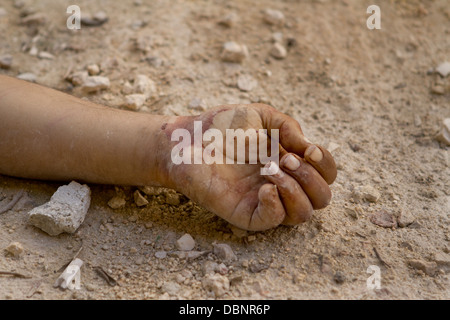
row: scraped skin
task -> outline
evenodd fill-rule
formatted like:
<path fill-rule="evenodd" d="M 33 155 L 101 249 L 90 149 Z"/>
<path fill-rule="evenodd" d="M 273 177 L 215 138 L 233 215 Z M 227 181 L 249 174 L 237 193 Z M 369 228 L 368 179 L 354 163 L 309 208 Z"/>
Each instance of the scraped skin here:
<path fill-rule="evenodd" d="M 0 174 L 27 178 L 64 181 L 71 180 L 94 183 L 125 185 L 152 185 L 173 188 L 238 227 L 250 230 L 265 230 L 282 224 L 293 225 L 309 220 L 314 210 L 322 208 L 329 204 L 332 195 L 328 186 L 334 181 L 337 173 L 334 161 L 330 153 L 322 147 L 314 145 L 304 137 L 298 122 L 269 106 L 261 104 L 218 106 L 198 116 L 184 117 L 173 117 L 136 113 L 100 106 L 51 89 L 0 75 Z M 265 176 L 260 175 L 261 164 L 174 164 L 171 159 L 171 150 L 178 142 L 171 141 L 171 133 L 178 128 L 184 128 L 193 134 L 194 121 L 202 121 L 203 132 L 210 128 L 216 128 L 223 132 L 227 129 L 279 129 L 281 158 L 279 163 L 280 167 L 276 174 Z M 265 165 L 272 170 L 278 164 L 270 162 Z"/>

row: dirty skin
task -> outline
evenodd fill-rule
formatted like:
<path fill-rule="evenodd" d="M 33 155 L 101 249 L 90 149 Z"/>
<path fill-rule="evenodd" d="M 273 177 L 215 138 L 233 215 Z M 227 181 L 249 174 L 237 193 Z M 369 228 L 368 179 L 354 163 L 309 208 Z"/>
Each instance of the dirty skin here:
<path fill-rule="evenodd" d="M 197 116 L 185 117 L 150 115 L 115 109 L 94 104 L 48 88 L 0 75 L 0 85 L 2 97 L 0 101 L 0 116 L 2 123 L 0 130 L 0 174 L 25 178 L 62 181 L 77 180 L 81 182 L 139 186 L 144 185 L 163 186 L 177 190 L 237 227 L 249 230 L 265 230 L 282 224 L 294 225 L 307 221 L 315 210 L 326 207 L 331 201 L 330 185 L 337 176 L 336 166 L 330 153 L 324 148 L 310 142 L 304 135 L 298 122 L 268 105 L 260 104 L 218 106 Z M 280 153 L 279 170 L 274 170 L 272 175 L 260 175 L 262 164 L 174 164 L 171 160 L 171 150 L 176 142 L 171 141 L 171 135 L 176 128 L 184 128 L 193 133 L 195 121 L 202 121 L 202 134 L 211 127 L 224 132 L 228 129 L 278 129 L 280 134 Z M 264 165 L 269 169 L 278 169 L 274 161 Z"/>

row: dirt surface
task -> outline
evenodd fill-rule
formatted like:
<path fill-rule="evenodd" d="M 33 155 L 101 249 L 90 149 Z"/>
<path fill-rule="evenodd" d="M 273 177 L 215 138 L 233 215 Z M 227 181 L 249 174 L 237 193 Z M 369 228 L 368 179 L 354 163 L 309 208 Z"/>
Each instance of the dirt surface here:
<path fill-rule="evenodd" d="M 332 186 L 333 198 L 330 206 L 315 213 L 311 221 L 295 227 L 280 227 L 264 232 L 240 232 L 179 194 L 166 189 L 157 195 L 145 195 L 149 205 L 137 208 L 132 197 L 136 188 L 90 184 L 92 201 L 87 217 L 75 234 L 52 237 L 27 223 L 28 210 L 48 201 L 61 183 L 25 180 L 0 176 L 0 206 L 5 206 L 20 189 L 27 192 L 12 209 L 0 214 L 0 271 L 17 272 L 29 278 L 0 275 L 0 299 L 438 299 L 450 299 L 450 229 L 449 148 L 435 139 L 444 119 L 450 117 L 450 77 L 443 78 L 431 71 L 441 63 L 450 60 L 450 6 L 447 0 L 425 1 L 237 1 L 225 3 L 221 1 L 76 1 L 83 13 L 106 12 L 109 20 L 101 26 L 67 30 L 65 3 L 48 0 L 1 1 L 0 28 L 0 55 L 10 54 L 14 58 L 11 67 L 0 72 L 12 76 L 29 72 L 35 74 L 37 83 L 116 108 L 122 108 L 125 83 L 143 73 L 155 81 L 158 92 L 138 112 L 173 114 L 197 114 L 199 109 L 229 103 L 265 102 L 292 116 L 299 121 L 310 140 L 331 148 L 339 169 L 338 178 Z M 177 239 L 186 233 L 195 238 L 195 251 L 211 251 L 214 242 L 230 244 L 238 259 L 223 263 L 212 251 L 188 261 L 173 255 Z M 86 68 L 90 64 L 100 65 L 100 75 L 110 78 L 110 88 L 87 95 L 66 80 L 66 76 Z M 55 280 L 82 246 L 79 258 L 83 260 L 80 291 L 63 291 L 53 287 Z M 222 62 L 219 56 L 225 41 L 235 41 L 248 47 L 249 57 L 239 64 Z M 220 265 L 216 270 L 230 286 L 216 296 L 205 283 L 205 269 L 213 267 L 212 261 Z M 367 7 L 375 3 L 381 7 L 381 30 L 370 30 L 366 27 Z M 265 8 L 280 10 L 286 16 L 282 25 L 269 25 L 263 21 Z M 372 264 L 380 268 L 381 288 L 373 290 L 367 288 L 368 269 Z M 283 59 L 274 59 L 269 52 L 279 31 L 288 55 Z M 236 87 L 238 77 L 244 74 L 257 79 L 257 86 L 248 93 Z M 42 13 L 46 21 L 28 25 L 21 22 L 21 15 Z M 111 209 L 107 202 L 117 194 L 128 200 L 123 208 Z M 100 267 L 118 281 L 116 286 L 111 286 L 94 270 Z M 236 13 L 237 21 L 230 27 L 217 23 L 229 13 Z M 5 249 L 13 242 L 19 242 L 24 250 L 15 257 Z M 203 100 L 201 104 L 191 103 L 193 99 Z M 160 258 L 163 250 L 168 257 Z"/>

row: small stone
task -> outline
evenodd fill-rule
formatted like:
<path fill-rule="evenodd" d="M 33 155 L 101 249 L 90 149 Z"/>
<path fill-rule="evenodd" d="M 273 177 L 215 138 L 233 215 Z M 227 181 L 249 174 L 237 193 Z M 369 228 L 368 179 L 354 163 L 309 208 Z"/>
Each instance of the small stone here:
<path fill-rule="evenodd" d="M 207 109 L 207 105 L 205 101 L 203 99 L 197 98 L 195 98 L 191 100 L 188 106 L 188 108 L 193 110 L 200 111 L 204 111 Z"/>
<path fill-rule="evenodd" d="M 143 197 L 141 193 L 137 190 L 134 193 L 134 198 L 135 204 L 139 207 L 147 205 L 149 203 L 148 200 Z"/>
<path fill-rule="evenodd" d="M 144 104 L 147 98 L 146 95 L 142 94 L 129 94 L 131 95 L 126 95 L 125 98 L 124 106 L 132 110 L 139 110 Z"/>
<path fill-rule="evenodd" d="M 244 59 L 248 57 L 248 50 L 246 46 L 244 45 L 239 44 L 235 42 L 226 42 L 223 47 L 223 50 L 221 54 L 221 59 L 226 62 L 241 63 Z"/>
<path fill-rule="evenodd" d="M 237 14 L 233 13 L 232 13 L 225 15 L 219 22 L 219 24 L 224 26 L 230 28 L 234 25 L 235 25 L 238 19 L 238 18 Z"/>
<path fill-rule="evenodd" d="M 150 186 L 142 186 L 144 187 L 139 187 L 139 190 L 146 194 L 146 195 L 151 196 L 156 196 L 162 194 L 163 190 L 162 188 Z"/>
<path fill-rule="evenodd" d="M 29 55 L 33 56 L 37 56 L 39 52 L 36 46 L 32 46 L 29 51 Z"/>
<path fill-rule="evenodd" d="M 443 77 L 446 77 L 449 73 L 450 75 L 450 62 L 446 62 L 448 61 L 442 63 L 434 70 Z"/>
<path fill-rule="evenodd" d="M 25 4 L 25 1 L 23 0 L 15 0 L 13 6 L 18 9 L 22 8 Z"/>
<path fill-rule="evenodd" d="M 96 64 L 91 64 L 87 66 L 86 69 L 90 76 L 91 74 L 91 76 L 98 75 L 100 72 L 100 67 Z"/>
<path fill-rule="evenodd" d="M 281 32 L 276 32 L 272 34 L 272 41 L 275 43 L 281 43 L 283 40 L 283 33 Z"/>
<path fill-rule="evenodd" d="M 248 233 L 247 230 L 242 229 L 232 225 L 231 228 L 232 233 L 238 238 L 242 238 L 247 236 Z"/>
<path fill-rule="evenodd" d="M 109 88 L 110 84 L 110 80 L 106 77 L 100 76 L 89 76 L 84 79 L 84 80 L 81 86 L 82 91 L 86 93 L 90 93 Z"/>
<path fill-rule="evenodd" d="M 124 207 L 126 203 L 126 200 L 123 198 L 119 196 L 115 196 L 109 200 L 107 205 L 113 209 L 118 209 Z"/>
<path fill-rule="evenodd" d="M 450 118 L 444 118 L 442 128 L 440 132 L 436 137 L 436 140 L 445 144 L 448 146 L 450 146 Z"/>
<path fill-rule="evenodd" d="M 213 251 L 216 256 L 220 259 L 224 261 L 230 261 L 237 260 L 237 257 L 230 246 L 227 244 L 213 244 L 214 249 Z"/>
<path fill-rule="evenodd" d="M 59 187 L 47 203 L 33 209 L 29 212 L 29 223 L 41 229 L 50 235 L 55 236 L 63 232 L 74 233 L 82 223 L 84 220 L 89 208 L 91 200 L 90 196 L 91 192 L 87 185 L 82 185 L 74 181 L 73 180 L 70 184 Z"/>
<path fill-rule="evenodd" d="M 18 258 L 23 254 L 24 250 L 24 249 L 21 243 L 17 242 L 11 242 L 5 250 L 8 254 L 16 258 Z"/>
<path fill-rule="evenodd" d="M 279 43 L 274 43 L 270 51 L 270 55 L 277 59 L 283 59 L 287 56 L 287 52 L 283 45 L 282 45 Z"/>
<path fill-rule="evenodd" d="M 147 221 L 144 225 L 145 228 L 147 229 L 151 229 L 153 226 L 153 224 L 150 220 L 148 223 Z"/>
<path fill-rule="evenodd" d="M 171 281 L 167 281 L 169 282 L 165 282 L 162 286 L 161 289 L 163 293 L 166 293 L 170 295 L 176 295 L 179 291 L 181 287 L 180 286 L 178 283 Z"/>
<path fill-rule="evenodd" d="M 155 257 L 159 259 L 163 259 L 167 257 L 167 252 L 165 251 L 159 251 L 155 252 Z"/>
<path fill-rule="evenodd" d="M 238 88 L 242 91 L 246 91 L 247 92 L 252 90 L 257 87 L 258 83 L 252 76 L 243 74 L 245 75 L 241 75 L 238 77 L 237 84 Z"/>
<path fill-rule="evenodd" d="M 353 193 L 355 200 L 365 200 L 374 203 L 378 201 L 381 196 L 380 192 L 372 186 L 367 185 L 365 186 L 360 186 L 356 188 L 355 189 Z"/>
<path fill-rule="evenodd" d="M 281 11 L 269 9 L 266 9 L 264 12 L 264 21 L 270 25 L 273 25 L 280 26 L 284 24 L 285 17 L 283 13 Z"/>
<path fill-rule="evenodd" d="M 219 265 L 219 264 L 215 263 L 217 262 L 207 260 L 202 266 L 202 271 L 204 276 L 208 275 L 209 274 L 214 275 Z"/>
<path fill-rule="evenodd" d="M 67 78 L 74 86 L 78 86 L 82 85 L 86 78 L 89 76 L 87 71 L 79 71 L 75 72 L 68 77 Z"/>
<path fill-rule="evenodd" d="M 343 272 L 339 271 L 336 271 L 336 272 L 333 278 L 334 280 L 337 284 L 341 284 L 345 282 L 346 278 Z"/>
<path fill-rule="evenodd" d="M 138 252 L 137 248 L 133 247 L 131 247 L 130 250 L 130 254 L 136 254 Z"/>
<path fill-rule="evenodd" d="M 408 261 L 408 264 L 415 269 L 421 270 L 422 271 L 426 274 L 430 276 L 434 276 L 436 274 L 437 270 L 437 266 L 436 262 L 428 262 L 421 260 L 412 259 Z"/>
<path fill-rule="evenodd" d="M 156 86 L 155 82 L 145 75 L 140 74 L 135 77 L 133 84 L 133 88 L 135 93 L 143 94 L 147 98 L 151 97 L 152 96 L 156 93 Z"/>
<path fill-rule="evenodd" d="M 220 297 L 224 295 L 229 289 L 230 287 L 230 283 L 228 278 L 222 275 L 218 274 L 213 274 L 215 275 L 207 274 L 202 281 L 202 285 L 205 290 L 210 291 L 214 293 L 215 297 Z"/>
<path fill-rule="evenodd" d="M 190 234 L 185 234 L 179 239 L 178 239 L 176 243 L 179 250 L 185 251 L 189 251 L 194 249 L 195 245 L 195 241 Z"/>
<path fill-rule="evenodd" d="M 0 68 L 5 69 L 9 69 L 12 65 L 13 60 L 13 56 L 8 54 L 0 56 Z"/>
<path fill-rule="evenodd" d="M 18 79 L 31 82 L 35 82 L 37 78 L 37 76 L 35 74 L 31 73 L 22 73 L 17 76 Z"/>
<path fill-rule="evenodd" d="M 397 222 L 394 216 L 386 211 L 387 210 L 381 210 L 372 214 L 369 219 L 372 223 L 381 227 L 388 228 L 398 227 L 397 226 Z"/>
<path fill-rule="evenodd" d="M 178 206 L 180 203 L 180 199 L 179 195 L 175 192 L 167 192 L 165 195 L 165 203 L 171 205 Z"/>
<path fill-rule="evenodd" d="M 439 268 L 445 269 L 443 270 L 449 272 L 450 270 L 450 255 L 448 254 L 442 253 L 440 252 L 435 254 L 434 260 Z"/>
<path fill-rule="evenodd" d="M 106 251 L 110 249 L 109 245 L 105 244 L 100 248 L 105 251 Z"/>
<path fill-rule="evenodd" d="M 45 51 L 41 51 L 40 53 L 39 51 L 38 58 L 43 59 L 52 60 L 56 57 L 50 53 Z"/>
<path fill-rule="evenodd" d="M 0 18 L 1 18 L 7 15 L 7 12 L 4 8 L 0 7 Z"/>
<path fill-rule="evenodd" d="M 432 93 L 440 95 L 444 95 L 445 93 L 445 88 L 441 85 L 440 85 L 437 84 L 432 86 L 431 91 Z"/>
<path fill-rule="evenodd" d="M 98 12 L 92 16 L 88 14 L 86 15 L 82 15 L 81 19 L 80 21 L 82 25 L 87 26 L 100 26 L 108 21 L 108 17 L 106 13 L 102 11 L 101 11 L 99 12 Z"/>
<path fill-rule="evenodd" d="M 398 223 L 399 227 L 403 228 L 408 226 L 414 222 L 415 220 L 415 218 L 413 214 L 408 210 L 402 209 L 402 210 L 397 218 Z"/>

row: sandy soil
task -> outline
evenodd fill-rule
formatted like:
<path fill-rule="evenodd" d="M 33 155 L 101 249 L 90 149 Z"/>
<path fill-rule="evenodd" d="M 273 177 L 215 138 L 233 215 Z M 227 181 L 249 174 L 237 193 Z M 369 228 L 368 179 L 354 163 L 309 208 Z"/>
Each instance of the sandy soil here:
<path fill-rule="evenodd" d="M 373 1 L 236 1 L 232 2 L 214 1 L 76 1 L 85 13 L 106 12 L 110 20 L 99 27 L 83 27 L 78 31 L 67 30 L 65 3 L 48 0 L 17 1 L 0 0 L 3 14 L 0 18 L 0 55 L 13 55 L 13 66 L 0 72 L 12 76 L 27 72 L 35 74 L 37 83 L 116 108 L 122 108 L 124 83 L 138 74 L 146 74 L 157 83 L 158 93 L 139 112 L 175 114 L 194 114 L 199 111 L 188 108 L 193 98 L 202 99 L 205 108 L 227 103 L 266 102 L 297 119 L 311 140 L 332 148 L 339 170 L 337 181 L 331 186 L 334 197 L 330 206 L 316 213 L 311 221 L 295 227 L 281 227 L 265 232 L 238 233 L 225 222 L 182 196 L 169 191 L 147 197 L 148 205 L 140 209 L 133 202 L 134 187 L 91 185 L 92 203 L 85 221 L 75 234 L 52 237 L 27 223 L 27 211 L 48 201 L 60 184 L 0 176 L 0 204 L 5 204 L 21 189 L 27 193 L 13 209 L 0 215 L 0 271 L 23 273 L 27 278 L 0 275 L 0 299 L 208 299 L 216 296 L 201 284 L 205 278 L 204 269 L 220 259 L 213 253 L 188 261 L 171 255 L 178 238 L 188 232 L 196 241 L 196 250 L 211 250 L 213 242 L 229 244 L 239 259 L 220 266 L 219 271 L 232 283 L 221 299 L 449 299 L 450 242 L 449 221 L 450 204 L 449 171 L 449 148 L 434 139 L 444 119 L 450 117 L 450 77 L 442 78 L 429 71 L 450 58 L 450 6 L 447 0 L 425 1 L 375 1 L 381 7 L 381 30 L 368 30 L 366 9 Z M 111 86 L 107 90 L 87 95 L 64 79 L 66 75 L 85 68 L 90 64 L 100 64 L 101 75 L 110 78 Z M 53 288 L 53 282 L 82 245 L 79 257 L 84 261 L 81 278 L 81 289 L 73 292 Z M 220 51 L 225 41 L 235 41 L 247 45 L 250 55 L 242 64 L 223 63 L 220 59 Z M 273 34 L 278 32 L 283 34 L 282 44 L 288 49 L 287 58 L 279 60 L 270 56 Z M 283 26 L 270 26 L 262 20 L 265 8 L 280 10 L 286 16 Z M 368 268 L 377 265 L 381 272 L 381 290 L 367 289 Z M 250 75 L 259 82 L 251 92 L 240 91 L 235 85 L 240 74 Z M 21 24 L 21 13 L 43 13 L 47 21 L 34 26 Z M 373 223 L 383 210 L 394 225 L 400 220 L 405 227 L 383 227 Z M 117 193 L 128 199 L 125 208 L 113 210 L 106 204 Z M 223 17 L 233 12 L 239 18 L 231 28 L 217 24 Z M 110 286 L 95 270 L 99 266 L 117 280 L 118 285 Z M 13 242 L 20 242 L 24 251 L 15 258 L 5 250 Z M 29 54 L 32 47 L 53 54 L 54 59 L 44 59 Z M 162 259 L 155 257 L 157 251 L 166 251 L 168 256 Z M 436 84 L 445 90 L 442 94 L 433 93 Z M 364 199 L 364 188 L 370 191 Z"/>

